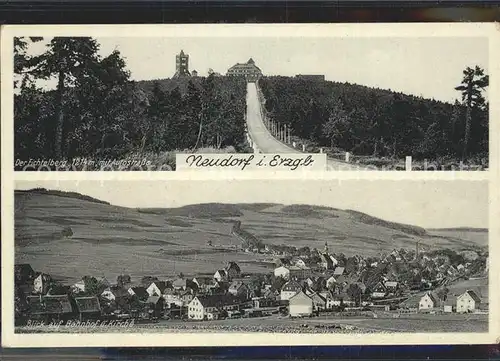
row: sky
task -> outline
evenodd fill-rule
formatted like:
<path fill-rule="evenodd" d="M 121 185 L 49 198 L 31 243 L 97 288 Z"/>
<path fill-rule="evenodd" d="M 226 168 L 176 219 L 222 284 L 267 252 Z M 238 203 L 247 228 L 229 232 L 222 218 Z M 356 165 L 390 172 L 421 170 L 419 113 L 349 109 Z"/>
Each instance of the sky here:
<path fill-rule="evenodd" d="M 190 37 L 153 37 L 137 38 L 101 37 L 96 39 L 101 45 L 100 52 L 104 57 L 117 48 L 125 59 L 133 80 L 145 80 L 169 78 L 175 73 L 175 55 L 182 50 L 190 56 L 190 70 L 197 70 L 200 76 L 206 76 L 209 68 L 222 74 L 226 73 L 227 69 L 236 63 L 246 62 L 251 57 L 266 75 L 276 75 L 293 76 L 297 74 L 324 74 L 327 80 L 353 83 L 393 90 L 443 101 L 452 102 L 460 96 L 454 88 L 461 82 L 462 72 L 467 66 L 479 65 L 488 72 L 488 38 L 437 37 L 397 38 L 393 37 L 355 38 L 336 38 L 320 37 L 316 38 L 256 37 L 252 38 Z M 30 52 L 37 53 L 43 50 L 44 43 L 34 44 Z"/>
<path fill-rule="evenodd" d="M 357 210 L 382 219 L 429 228 L 466 227 L 488 228 L 488 182 L 455 180 L 446 181 L 404 180 L 263 180 L 151 180 L 131 181 L 123 180 L 91 181 L 16 181 L 16 189 L 30 189 L 38 187 L 78 192 L 119 206 L 134 207 L 176 207 L 191 204 L 216 202 L 223 203 L 260 203 L 303 204 L 327 206 L 336 208 Z"/>

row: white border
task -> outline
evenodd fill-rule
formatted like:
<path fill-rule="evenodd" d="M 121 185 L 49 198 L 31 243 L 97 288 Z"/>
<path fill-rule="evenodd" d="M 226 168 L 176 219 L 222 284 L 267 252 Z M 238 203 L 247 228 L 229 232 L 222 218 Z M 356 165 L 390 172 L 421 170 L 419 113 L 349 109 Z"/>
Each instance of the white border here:
<path fill-rule="evenodd" d="M 500 92 L 498 80 L 500 69 L 499 52 L 500 29 L 493 23 L 446 23 L 426 24 L 346 24 L 268 25 L 256 24 L 234 25 L 110 25 L 5 26 L 1 28 L 2 91 L 1 106 L 2 174 L 2 342 L 4 347 L 153 346 L 190 346 L 336 345 L 447 344 L 482 344 L 499 342 L 500 333 L 500 299 L 498 289 L 500 282 L 499 242 L 500 228 L 498 224 L 499 206 L 499 138 Z M 62 180 L 155 179 L 159 180 L 178 179 L 232 179 L 348 179 L 436 180 L 450 181 L 471 180 L 489 180 L 490 214 L 489 244 L 490 258 L 490 308 L 488 333 L 458 333 L 336 334 L 204 333 L 98 334 L 14 334 L 13 321 L 13 204 L 14 180 Z M 107 172 L 13 173 L 13 143 L 12 36 L 29 36 L 55 36 L 168 37 L 317 37 L 489 37 L 490 111 L 490 170 L 486 172 L 405 172 L 355 171 L 253 173 L 249 172 L 183 172 L 123 172 L 115 173 Z"/>

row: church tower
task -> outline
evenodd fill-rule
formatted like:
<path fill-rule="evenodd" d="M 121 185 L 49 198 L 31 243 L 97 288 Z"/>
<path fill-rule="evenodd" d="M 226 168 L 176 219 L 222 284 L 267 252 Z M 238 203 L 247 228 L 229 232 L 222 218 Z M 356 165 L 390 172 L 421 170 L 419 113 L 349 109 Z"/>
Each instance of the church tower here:
<path fill-rule="evenodd" d="M 189 69 L 189 55 L 185 54 L 182 49 L 180 53 L 181 54 L 176 55 L 176 71 L 174 75 L 174 78 L 176 78 L 184 76 L 190 76 Z"/>

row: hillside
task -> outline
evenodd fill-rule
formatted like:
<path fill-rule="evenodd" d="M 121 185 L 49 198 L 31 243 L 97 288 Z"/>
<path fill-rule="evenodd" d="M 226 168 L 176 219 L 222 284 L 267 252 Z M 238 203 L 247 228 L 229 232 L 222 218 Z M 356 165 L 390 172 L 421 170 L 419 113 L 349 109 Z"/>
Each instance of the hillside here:
<path fill-rule="evenodd" d="M 424 245 L 452 248 L 458 250 L 483 246 L 488 232 L 478 231 L 455 233 L 449 237 L 442 234 L 436 235 L 420 228 L 385 221 L 356 212 L 324 207 L 302 205 L 258 204 L 201 204 L 169 209 L 133 209 L 114 206 L 76 194 L 47 191 L 15 191 L 15 258 L 18 263 L 30 263 L 37 270 L 46 272 L 61 278 L 77 279 L 88 274 L 105 276 L 112 280 L 122 273 L 130 274 L 135 278 L 153 274 L 162 277 L 172 276 L 182 272 L 187 275 L 195 273 L 212 273 L 230 259 L 240 263 L 244 272 L 269 272 L 268 255 L 245 253 L 240 250 L 241 239 L 231 235 L 234 220 L 240 220 L 242 228 L 266 244 L 285 245 L 300 247 L 322 248 L 327 241 L 332 252 L 342 252 L 347 255 L 358 254 L 367 256 L 402 247 L 413 249 L 417 241 Z M 73 236 L 66 235 L 63 231 L 70 226 Z"/>
<path fill-rule="evenodd" d="M 268 118 L 277 123 L 289 126 L 297 140 L 311 142 L 318 147 L 325 147 L 337 152 L 348 151 L 357 156 L 394 158 L 402 159 L 409 154 L 415 160 L 437 160 L 443 158 L 459 160 L 462 155 L 466 121 L 466 108 L 458 103 L 451 104 L 384 89 L 374 88 L 356 84 L 319 80 L 309 80 L 279 76 L 268 76 L 260 79 L 258 84 L 265 100 L 264 109 Z M 471 113 L 473 119 L 470 131 L 470 145 L 467 150 L 471 159 L 485 157 L 488 153 L 488 106 L 484 107 L 478 104 Z"/>

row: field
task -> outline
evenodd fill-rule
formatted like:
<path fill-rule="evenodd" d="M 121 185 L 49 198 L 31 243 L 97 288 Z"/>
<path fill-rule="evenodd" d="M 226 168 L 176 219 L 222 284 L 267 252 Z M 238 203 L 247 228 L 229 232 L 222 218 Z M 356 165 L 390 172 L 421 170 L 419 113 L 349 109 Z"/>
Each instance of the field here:
<path fill-rule="evenodd" d="M 292 319 L 285 317 L 281 318 L 276 316 L 245 319 L 231 319 L 225 320 L 188 322 L 182 321 L 169 321 L 163 320 L 156 324 L 142 325 L 137 323 L 131 327 L 90 327 L 82 326 L 74 327 L 60 326 L 56 328 L 48 326 L 28 327 L 16 327 L 16 333 L 56 332 L 67 333 L 135 332 L 153 332 L 157 333 L 178 332 L 254 332 L 303 333 L 412 333 L 419 332 L 423 333 L 430 332 L 488 332 L 488 315 L 468 315 L 450 314 L 448 315 L 411 315 L 399 318 L 351 318 L 339 319 L 332 317 L 321 316 L 317 318 Z"/>
<path fill-rule="evenodd" d="M 246 253 L 241 250 L 241 241 L 230 234 L 234 220 L 241 220 L 243 229 L 253 234 L 267 244 L 283 244 L 299 247 L 322 248 L 326 240 L 332 252 L 342 252 L 348 255 L 358 254 L 366 256 L 377 255 L 381 252 L 403 247 L 414 249 L 416 241 L 431 246 L 438 242 L 439 246 L 458 250 L 483 246 L 488 235 L 485 230 L 464 230 L 447 235 L 435 230 L 430 231 L 417 227 L 387 222 L 358 212 L 322 207 L 298 205 L 287 206 L 276 204 L 203 204 L 171 209 L 135 209 L 119 207 L 75 196 L 63 196 L 49 192 L 20 191 L 15 194 L 15 257 L 17 263 L 30 263 L 35 270 L 48 273 L 61 280 L 73 282 L 85 275 L 104 276 L 113 281 L 120 274 L 130 274 L 135 281 L 142 276 L 173 277 L 181 272 L 187 275 L 204 273 L 211 274 L 231 260 L 239 263 L 244 273 L 271 272 L 270 255 Z M 64 233 L 71 227 L 72 235 Z"/>

